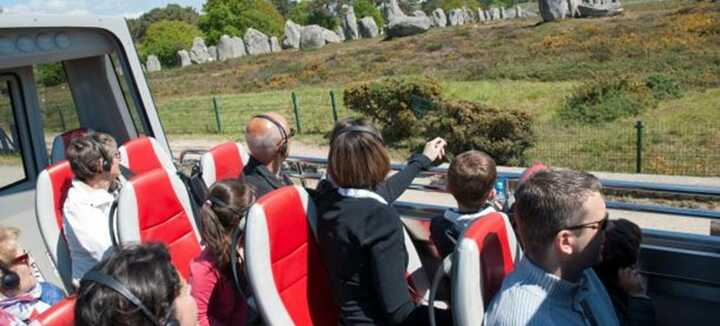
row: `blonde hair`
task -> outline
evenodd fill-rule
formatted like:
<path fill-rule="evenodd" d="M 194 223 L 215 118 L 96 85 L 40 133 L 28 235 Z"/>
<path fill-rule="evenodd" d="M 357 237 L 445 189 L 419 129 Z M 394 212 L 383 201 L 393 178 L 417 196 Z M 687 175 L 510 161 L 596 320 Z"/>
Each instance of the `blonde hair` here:
<path fill-rule="evenodd" d="M 19 228 L 11 227 L 0 226 L 0 262 L 4 265 L 10 264 L 11 261 L 15 258 L 17 251 L 18 246 L 17 241 L 21 232 Z"/>

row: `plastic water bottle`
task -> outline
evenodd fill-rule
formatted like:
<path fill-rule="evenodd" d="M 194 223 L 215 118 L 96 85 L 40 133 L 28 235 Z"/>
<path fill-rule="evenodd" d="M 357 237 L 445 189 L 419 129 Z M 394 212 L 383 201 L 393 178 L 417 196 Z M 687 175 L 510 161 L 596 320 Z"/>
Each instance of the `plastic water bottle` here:
<path fill-rule="evenodd" d="M 495 184 L 495 188 L 496 194 L 495 199 L 499 207 L 504 208 L 507 202 L 507 178 L 505 177 L 498 177 Z"/>

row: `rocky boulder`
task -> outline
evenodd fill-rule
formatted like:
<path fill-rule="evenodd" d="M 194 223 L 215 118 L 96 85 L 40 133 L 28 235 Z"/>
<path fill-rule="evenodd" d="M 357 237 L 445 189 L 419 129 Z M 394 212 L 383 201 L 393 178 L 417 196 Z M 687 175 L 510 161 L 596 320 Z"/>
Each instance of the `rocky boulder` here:
<path fill-rule="evenodd" d="M 470 9 L 466 7 L 464 7 L 462 8 L 463 12 L 463 19 L 465 24 L 473 23 L 476 22 L 476 19 L 474 15 Z"/>
<path fill-rule="evenodd" d="M 399 6 L 398 1 L 396 0 L 385 0 L 383 4 L 383 10 L 386 22 L 389 24 L 392 23 L 393 20 L 405 17 L 406 16 Z"/>
<path fill-rule="evenodd" d="M 395 20 L 391 21 L 387 28 L 386 33 L 388 37 L 401 37 L 414 35 L 418 34 L 423 33 L 430 29 L 431 25 L 431 20 L 427 17 L 420 17 L 407 16 L 403 17 L 396 17 Z"/>
<path fill-rule="evenodd" d="M 464 24 L 464 11 L 461 9 L 454 9 L 452 10 L 451 10 L 448 16 L 449 25 L 452 26 L 459 26 Z"/>
<path fill-rule="evenodd" d="M 192 63 L 190 58 L 190 54 L 186 50 L 182 49 L 184 50 L 179 50 L 177 53 L 177 61 L 179 62 L 181 67 L 183 67 L 190 66 Z"/>
<path fill-rule="evenodd" d="M 345 41 L 346 40 L 345 35 L 345 33 L 343 29 L 342 25 L 337 25 L 334 31 L 337 36 L 338 36 L 341 41 Z"/>
<path fill-rule="evenodd" d="M 257 30 L 252 28 L 248 28 L 243 38 L 246 50 L 249 55 L 255 55 L 266 54 L 271 53 L 270 45 L 270 41 L 267 35 Z"/>
<path fill-rule="evenodd" d="M 342 37 L 337 33 L 333 31 L 323 28 L 323 35 L 324 33 L 326 43 L 342 43 L 343 41 L 343 37 Z"/>
<path fill-rule="evenodd" d="M 485 16 L 485 11 L 480 8 L 478 8 L 477 11 L 478 20 L 479 22 L 483 22 L 487 20 Z"/>
<path fill-rule="evenodd" d="M 233 39 L 228 35 L 222 35 L 219 40 L 217 46 L 217 57 L 219 61 L 224 61 L 228 59 L 235 58 L 234 50 L 233 45 Z"/>
<path fill-rule="evenodd" d="M 591 2 L 585 1 L 577 6 L 579 17 L 603 17 L 614 16 L 619 14 L 623 12 L 622 6 L 619 0 L 614 0 L 600 1 L 594 0 Z"/>
<path fill-rule="evenodd" d="M 378 26 L 372 17 L 367 16 L 363 18 L 359 21 L 359 31 L 362 38 L 376 38 L 379 34 Z"/>
<path fill-rule="evenodd" d="M 146 62 L 146 68 L 148 72 L 152 72 L 161 71 L 162 69 L 161 64 L 156 55 L 148 55 Z"/>
<path fill-rule="evenodd" d="M 492 20 L 498 20 L 502 19 L 500 9 L 497 7 L 493 7 L 490 9 Z"/>
<path fill-rule="evenodd" d="M 277 37 L 273 36 L 271 37 L 270 38 L 270 46 L 271 52 L 275 53 L 281 51 L 281 48 L 280 43 Z"/>
<path fill-rule="evenodd" d="M 191 59 L 193 63 L 198 64 L 202 64 L 210 61 L 210 56 L 208 52 L 208 49 L 205 44 L 204 40 L 200 37 L 195 37 L 193 40 L 193 45 L 191 49 L 189 54 Z"/>
<path fill-rule="evenodd" d="M 218 56 L 217 47 L 215 46 L 212 46 L 208 47 L 208 52 L 210 59 L 210 61 L 216 61 L 218 60 Z"/>
<path fill-rule="evenodd" d="M 436 8 L 432 13 L 433 25 L 440 28 L 448 26 L 447 25 L 447 17 L 444 12 L 442 8 Z"/>
<path fill-rule="evenodd" d="M 417 10 L 413 12 L 412 16 L 419 17 L 427 17 L 426 13 L 424 11 L 420 10 Z"/>
<path fill-rule="evenodd" d="M 342 5 L 342 12 L 344 12 L 341 19 L 341 23 L 344 34 L 344 38 L 347 40 L 356 40 L 360 38 L 360 34 L 358 28 L 357 19 L 355 15 L 353 7 L 348 5 Z"/>
<path fill-rule="evenodd" d="M 301 34 L 300 45 L 302 49 L 312 49 L 321 48 L 325 46 L 326 42 L 326 29 L 318 25 L 309 25 L 303 27 Z"/>
<path fill-rule="evenodd" d="M 248 54 L 245 45 L 245 43 L 242 38 L 238 37 L 232 37 L 232 41 L 234 57 L 240 57 L 244 56 Z"/>
<path fill-rule="evenodd" d="M 282 45 L 285 48 L 291 48 L 300 49 L 300 40 L 303 27 L 295 23 L 291 20 L 287 20 L 285 25 L 284 34 Z"/>
<path fill-rule="evenodd" d="M 578 3 L 578 0 L 538 0 L 538 7 L 543 20 L 546 22 L 561 19 L 570 18 L 574 16 L 578 11 L 577 7 Z"/>

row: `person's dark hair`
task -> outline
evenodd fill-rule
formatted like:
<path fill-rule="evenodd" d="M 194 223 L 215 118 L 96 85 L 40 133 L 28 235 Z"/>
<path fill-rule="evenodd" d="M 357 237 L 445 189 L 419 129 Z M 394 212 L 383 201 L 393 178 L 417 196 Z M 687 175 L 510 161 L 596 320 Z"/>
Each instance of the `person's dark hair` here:
<path fill-rule="evenodd" d="M 348 118 L 343 118 L 337 121 L 330 132 L 327 136 L 330 141 L 334 140 L 340 132 L 351 127 L 355 126 L 359 126 L 373 128 L 371 124 L 365 119 L 361 117 L 358 118 L 354 117 Z"/>
<path fill-rule="evenodd" d="M 113 159 L 113 155 L 117 149 L 117 144 L 114 138 L 109 134 L 98 132 L 87 134 L 72 140 L 66 150 L 66 157 L 70 164 L 75 177 L 84 182 L 103 172 L 102 167 L 99 167 L 99 162 L 105 161 Z"/>
<path fill-rule="evenodd" d="M 600 278 L 608 284 L 617 285 L 617 276 L 618 270 L 635 265 L 638 261 L 640 246 L 642 239 L 642 232 L 638 225 L 626 219 L 610 220 L 608 226 L 605 232 L 605 240 L 602 253 L 603 261 L 594 268 Z"/>
<path fill-rule="evenodd" d="M 448 180 L 447 185 L 448 190 L 458 202 L 461 205 L 473 208 L 480 208 L 484 204 L 493 188 L 497 175 L 496 170 L 496 164 L 492 157 L 481 151 L 472 150 L 460 154 L 452 161 L 448 169 L 447 176 Z"/>
<path fill-rule="evenodd" d="M 333 135 L 328 160 L 328 173 L 337 186 L 348 188 L 362 188 L 374 190 L 378 184 L 384 181 L 390 170 L 390 159 L 382 141 L 377 135 L 380 135 L 375 128 L 368 124 L 353 124 L 349 126 L 361 126 L 372 132 L 354 131 L 344 132 L 339 121 L 331 134 Z"/>
<path fill-rule="evenodd" d="M 128 245 L 119 248 L 111 255 L 105 258 L 90 270 L 108 275 L 121 283 L 145 305 L 160 322 L 165 322 L 166 316 L 172 316 L 171 312 L 175 298 L 180 295 L 181 285 L 179 276 L 172 264 L 170 256 L 165 245 L 157 243 L 152 244 Z M 91 281 L 81 281 L 75 308 L 75 326 L 100 326 L 104 325 L 125 326 L 155 326 L 153 322 L 146 317 L 139 308 L 118 292 L 104 285 Z"/>
<path fill-rule="evenodd" d="M 601 192 L 602 186 L 598 178 L 586 172 L 570 170 L 542 170 L 537 172 L 519 187 L 515 193 L 515 212 L 522 241 L 526 251 L 533 252 L 542 250 L 550 244 L 558 231 L 579 222 L 579 213 L 584 203 L 592 192 Z"/>
<path fill-rule="evenodd" d="M 208 192 L 208 199 L 202 207 L 201 214 L 201 224 L 202 236 L 208 249 L 215 260 L 218 270 L 227 271 L 230 264 L 230 257 L 235 251 L 231 246 L 231 233 L 239 224 L 243 216 L 244 210 L 252 204 L 254 199 L 254 191 L 244 181 L 237 179 L 229 179 L 217 182 L 211 186 Z"/>

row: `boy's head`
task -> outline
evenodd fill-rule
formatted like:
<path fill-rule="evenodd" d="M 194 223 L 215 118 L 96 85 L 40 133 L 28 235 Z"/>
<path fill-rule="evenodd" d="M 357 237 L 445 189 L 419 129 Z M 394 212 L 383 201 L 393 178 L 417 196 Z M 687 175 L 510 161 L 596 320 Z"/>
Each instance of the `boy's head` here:
<path fill-rule="evenodd" d="M 480 209 L 488 199 L 493 189 L 497 174 L 495 161 L 488 155 L 481 151 L 471 150 L 458 155 L 451 163 L 448 172 L 447 190 L 453 195 L 460 207 L 471 209 Z"/>
<path fill-rule="evenodd" d="M 32 269 L 29 262 L 29 255 L 18 245 L 18 240 L 20 233 L 19 229 L 12 227 L 0 227 L 0 292 L 7 297 L 14 297 L 20 294 L 26 293 L 31 290 L 36 286 L 37 282 L 32 273 Z M 6 279 L 6 275 L 12 273 L 16 274 L 19 279 L 19 283 L 9 286 L 2 281 Z"/>

